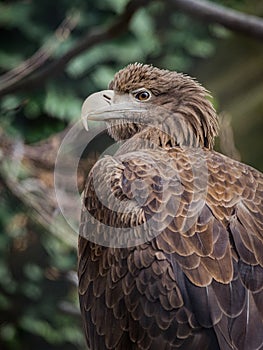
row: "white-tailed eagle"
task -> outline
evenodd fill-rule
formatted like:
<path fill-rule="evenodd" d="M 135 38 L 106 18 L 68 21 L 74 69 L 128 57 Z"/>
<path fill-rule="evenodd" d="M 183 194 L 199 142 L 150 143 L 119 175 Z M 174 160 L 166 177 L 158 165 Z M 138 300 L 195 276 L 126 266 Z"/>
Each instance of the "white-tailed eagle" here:
<path fill-rule="evenodd" d="M 84 192 L 79 241 L 79 293 L 81 310 L 87 342 L 91 350 L 117 349 L 122 350 L 218 349 L 255 350 L 263 347 L 263 176 L 259 171 L 214 151 L 213 145 L 218 129 L 217 116 L 204 88 L 193 79 L 183 74 L 136 63 L 128 66 L 117 73 L 107 90 L 92 95 L 84 102 L 82 115 L 85 124 L 88 120 L 106 121 L 110 135 L 117 141 L 122 141 L 115 155 L 102 157 L 95 165 L 88 176 Z"/>

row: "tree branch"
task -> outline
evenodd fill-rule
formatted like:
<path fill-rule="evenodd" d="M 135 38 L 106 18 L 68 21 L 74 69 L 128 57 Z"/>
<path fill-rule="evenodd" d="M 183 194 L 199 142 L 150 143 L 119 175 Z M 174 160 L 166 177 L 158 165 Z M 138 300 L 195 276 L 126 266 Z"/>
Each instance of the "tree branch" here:
<path fill-rule="evenodd" d="M 234 31 L 240 32 L 258 39 L 263 39 L 263 20 L 259 17 L 242 13 L 236 10 L 230 9 L 220 5 L 204 0 L 170 0 L 170 2 L 178 9 L 184 12 L 193 16 L 204 20 L 208 22 L 218 23 L 227 28 Z"/>
<path fill-rule="evenodd" d="M 51 56 L 56 48 L 64 41 L 68 38 L 71 32 L 78 23 L 79 14 L 74 14 L 67 16 L 59 26 L 55 32 L 52 38 L 49 40 L 38 50 L 28 59 L 21 63 L 20 65 L 4 74 L 0 77 L 0 81 L 1 91 L 11 86 L 15 85 L 15 83 L 20 81 L 24 78 L 35 72 L 39 68 L 44 65 Z"/>
<path fill-rule="evenodd" d="M 151 2 L 151 0 L 131 0 L 127 5 L 124 11 L 114 23 L 108 29 L 96 28 L 90 32 L 72 48 L 59 58 L 53 61 L 41 70 L 28 78 L 17 81 L 13 84 L 7 87 L 0 88 L 0 97 L 10 93 L 17 92 L 26 89 L 32 90 L 34 88 L 40 83 L 42 84 L 48 77 L 56 75 L 62 71 L 71 59 L 72 59 L 84 51 L 95 45 L 114 38 L 118 36 L 127 29 L 131 19 L 137 10 Z"/>
<path fill-rule="evenodd" d="M 110 27 L 106 28 L 96 28 L 92 30 L 85 36 L 72 48 L 59 58 L 49 63 L 44 67 L 45 59 L 42 64 L 28 76 L 25 77 L 22 75 L 11 84 L 0 87 L 0 97 L 5 95 L 23 90 L 31 90 L 41 84 L 50 77 L 53 77 L 61 72 L 71 60 L 81 53 L 97 44 L 101 43 L 119 36 L 128 28 L 130 21 L 135 13 L 138 9 L 147 5 L 154 0 L 131 0 L 127 5 L 124 11 Z M 172 4 L 178 9 L 188 14 L 206 21 L 220 24 L 229 29 L 246 34 L 259 39 L 263 39 L 263 19 L 255 16 L 244 14 L 238 11 L 230 9 L 220 5 L 215 4 L 205 0 L 168 0 L 167 4 Z"/>
<path fill-rule="evenodd" d="M 60 212 L 56 197 L 54 181 L 54 172 L 56 159 L 60 145 L 65 135 L 70 127 L 61 132 L 54 134 L 47 139 L 33 145 L 26 145 L 22 141 L 10 137 L 4 134 L 4 130 L 0 130 L 0 191 L 2 186 L 19 202 L 23 203 L 28 210 L 27 214 L 31 219 L 39 224 L 52 234 L 60 239 L 71 247 L 76 247 L 77 241 L 77 235 L 65 220 Z M 80 192 L 83 190 L 86 177 L 92 167 L 98 159 L 100 153 L 95 149 L 90 149 L 85 157 L 81 158 L 78 165 L 77 184 Z M 72 198 L 65 198 L 64 205 L 68 206 L 73 214 L 76 211 L 72 209 Z M 65 168 L 69 165 L 65 163 Z M 72 163 L 69 158 L 70 165 Z M 23 174 L 27 174 L 26 178 Z M 67 177 L 65 174 L 65 182 Z"/>

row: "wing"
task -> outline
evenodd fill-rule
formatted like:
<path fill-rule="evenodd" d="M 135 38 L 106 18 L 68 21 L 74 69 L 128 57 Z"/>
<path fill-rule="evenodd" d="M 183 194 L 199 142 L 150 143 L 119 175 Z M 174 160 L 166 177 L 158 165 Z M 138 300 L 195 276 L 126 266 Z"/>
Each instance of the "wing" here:
<path fill-rule="evenodd" d="M 186 232 L 181 224 L 182 215 L 189 219 L 189 210 L 183 214 L 179 213 L 162 235 L 158 236 L 159 248 L 172 255 L 171 261 L 179 265 L 187 278 L 179 290 L 187 290 L 183 298 L 188 301 L 199 323 L 206 328 L 213 325 L 221 348 L 226 349 L 263 349 L 263 271 L 262 267 L 263 247 L 263 175 L 249 167 L 216 153 L 197 150 L 187 155 L 189 161 L 185 160 L 186 152 L 174 152 L 176 164 L 180 164 L 181 176 L 186 193 L 182 195 L 182 199 L 194 191 L 202 188 L 195 177 L 203 171 L 205 177 L 205 169 L 198 171 L 198 166 L 207 164 L 207 191 L 204 204 L 195 217 L 194 224 Z M 186 167 L 181 167 L 184 162 L 190 163 L 192 168 L 192 175 L 189 182 L 189 172 Z M 189 200 L 187 200 L 183 208 L 188 208 Z"/>
<path fill-rule="evenodd" d="M 79 253 L 79 283 L 80 301 L 88 342 L 92 349 L 158 349 L 220 348 L 227 349 L 261 349 L 263 340 L 262 309 L 263 292 L 262 249 L 262 176 L 254 170 L 218 154 L 199 150 L 177 150 L 170 151 L 134 152 L 113 158 L 107 157 L 98 162 L 89 177 L 84 195 L 84 202 L 80 230 Z M 109 246 L 111 241 L 116 248 L 103 247 L 100 243 Z M 126 238 L 128 248 L 122 245 Z"/>

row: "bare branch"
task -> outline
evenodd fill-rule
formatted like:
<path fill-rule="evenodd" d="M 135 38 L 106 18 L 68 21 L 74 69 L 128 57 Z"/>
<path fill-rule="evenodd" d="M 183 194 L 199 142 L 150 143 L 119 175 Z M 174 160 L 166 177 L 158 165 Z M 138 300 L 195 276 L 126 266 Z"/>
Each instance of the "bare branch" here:
<path fill-rule="evenodd" d="M 72 247 L 76 247 L 77 236 L 65 221 L 59 212 L 53 184 L 55 156 L 59 147 L 60 142 L 63 137 L 63 133 L 56 134 L 45 142 L 34 146 L 24 145 L 22 141 L 12 139 L 3 134 L 0 128 L 0 181 L 4 186 L 18 201 L 22 203 L 29 209 L 27 213 L 32 219 L 43 227 L 49 232 L 59 238 Z M 20 173 L 26 173 L 29 175 L 25 178 L 20 178 Z M 49 159 L 47 156 L 49 150 L 53 153 L 53 157 Z M 35 156 L 38 153 L 41 162 L 36 162 Z"/>
<path fill-rule="evenodd" d="M 75 14 L 67 16 L 59 26 L 55 32 L 52 38 L 46 43 L 36 52 L 28 59 L 23 62 L 17 67 L 9 71 L 1 76 L 0 79 L 1 91 L 15 84 L 20 81 L 27 76 L 31 74 L 45 64 L 46 62 L 51 56 L 57 47 L 64 41 L 68 38 L 71 32 L 78 23 L 79 14 Z"/>
<path fill-rule="evenodd" d="M 47 60 L 46 54 L 41 51 L 31 57 L 28 61 L 30 63 L 33 58 L 37 59 L 38 64 L 30 71 L 31 67 L 27 68 L 26 73 L 21 74 L 6 85 L 2 85 L 0 89 L 0 97 L 7 94 L 23 90 L 32 90 L 51 76 L 53 77 L 63 71 L 66 65 L 74 58 L 81 53 L 95 45 L 119 36 L 128 28 L 130 20 L 138 9 L 147 5 L 154 0 L 131 0 L 127 5 L 124 11 L 111 26 L 105 29 L 100 27 L 93 29 L 85 36 L 72 48 L 63 55 L 44 66 Z M 205 0 L 170 0 L 165 3 L 174 5 L 178 9 L 188 14 L 206 21 L 220 24 L 229 29 L 243 33 L 259 39 L 263 39 L 263 19 L 218 5 Z"/>
<path fill-rule="evenodd" d="M 27 215 L 34 221 L 44 227 L 47 231 L 60 239 L 71 247 L 76 247 L 77 243 L 77 236 L 73 229 L 70 227 L 60 212 L 56 197 L 54 182 L 54 171 L 57 153 L 63 138 L 70 128 L 69 127 L 63 131 L 55 134 L 47 139 L 33 145 L 25 145 L 23 141 L 12 138 L 4 134 L 4 130 L 0 130 L 0 184 L 11 194 L 28 209 Z M 100 155 L 92 149 L 85 157 L 79 161 L 77 180 L 77 184 L 80 192 L 83 190 L 86 177 L 90 170 L 97 160 Z M 65 204 L 73 214 L 76 208 L 72 208 L 72 198 L 65 198 Z M 65 182 L 67 178 L 65 174 Z"/>
<path fill-rule="evenodd" d="M 0 97 L 7 94 L 27 89 L 31 90 L 51 76 L 53 77 L 62 71 L 71 59 L 72 59 L 84 51 L 95 45 L 114 38 L 125 32 L 134 13 L 140 8 L 147 5 L 152 0 L 131 0 L 127 5 L 124 11 L 112 25 L 108 29 L 100 28 L 95 28 L 90 32 L 72 48 L 59 58 L 55 60 L 34 75 L 24 79 L 16 81 L 11 86 L 0 88 Z"/>
<path fill-rule="evenodd" d="M 35 222 L 39 224 L 49 232 L 64 242 L 71 247 L 76 247 L 77 241 L 77 236 L 62 217 L 57 209 L 57 206 L 55 196 L 53 189 L 47 188 L 41 181 L 41 180 L 29 177 L 26 181 L 20 182 L 13 178 L 2 168 L 0 171 L 0 181 L 18 201 L 24 204 L 27 209 L 27 215 Z"/>
<path fill-rule="evenodd" d="M 263 39 L 263 20 L 259 17 L 242 13 L 236 10 L 230 9 L 220 5 L 204 0 L 169 0 L 176 8 L 181 10 L 195 17 L 200 18 L 208 22 L 218 23 L 227 28 L 234 31 L 240 32 L 258 39 Z"/>

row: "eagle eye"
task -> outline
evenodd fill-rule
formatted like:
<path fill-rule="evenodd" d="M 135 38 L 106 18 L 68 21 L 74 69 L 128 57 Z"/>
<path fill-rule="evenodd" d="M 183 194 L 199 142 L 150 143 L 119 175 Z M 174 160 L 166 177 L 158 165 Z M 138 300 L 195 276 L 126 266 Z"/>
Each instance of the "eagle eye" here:
<path fill-rule="evenodd" d="M 133 94 L 134 98 L 139 101 L 141 102 L 149 100 L 151 98 L 151 94 L 148 90 L 144 89 L 139 91 L 134 91 Z"/>

